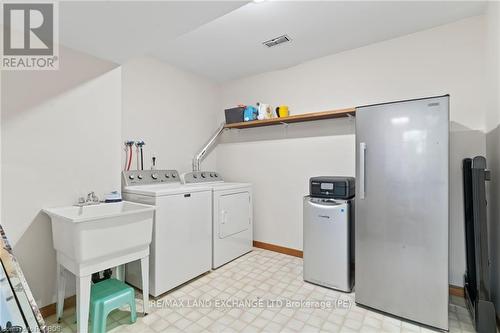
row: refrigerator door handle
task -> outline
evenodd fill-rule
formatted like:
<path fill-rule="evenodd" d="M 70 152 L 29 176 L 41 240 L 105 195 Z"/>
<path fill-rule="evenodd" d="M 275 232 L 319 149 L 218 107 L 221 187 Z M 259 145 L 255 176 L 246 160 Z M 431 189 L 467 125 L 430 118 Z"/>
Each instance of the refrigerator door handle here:
<path fill-rule="evenodd" d="M 359 172 L 360 176 L 359 185 L 360 189 L 359 194 L 359 198 L 361 199 L 365 199 L 365 185 L 366 169 L 365 165 L 366 161 L 366 143 L 363 142 L 359 144 L 359 168 L 360 168 Z"/>

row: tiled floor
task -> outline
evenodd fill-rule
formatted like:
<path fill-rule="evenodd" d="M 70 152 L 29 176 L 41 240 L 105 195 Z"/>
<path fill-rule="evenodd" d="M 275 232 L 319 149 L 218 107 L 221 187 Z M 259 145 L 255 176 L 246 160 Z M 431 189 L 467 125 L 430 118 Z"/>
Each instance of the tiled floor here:
<path fill-rule="evenodd" d="M 310 284 L 302 281 L 302 259 L 259 249 L 254 251 L 166 295 L 153 305 L 149 315 L 143 318 L 140 314 L 136 323 L 129 326 L 129 313 L 121 310 L 114 311 L 108 318 L 108 331 L 117 332 L 300 332 L 385 332 L 391 333 L 404 332 L 433 332 L 428 329 L 355 306 L 353 294 L 345 294 Z M 450 305 L 450 332 L 474 332 L 468 312 L 462 306 Z M 76 331 L 74 309 L 65 311 L 62 323 L 58 326 L 54 316 L 47 318 L 51 331 L 70 332 Z M 287 299 L 294 300 L 295 304 L 265 303 L 265 300 L 278 300 Z M 142 302 L 137 299 L 138 311 L 142 310 Z M 253 304 L 245 304 L 243 300 L 255 300 Z M 312 301 L 311 304 L 301 304 L 300 301 Z M 230 303 L 225 300 L 235 301 Z"/>

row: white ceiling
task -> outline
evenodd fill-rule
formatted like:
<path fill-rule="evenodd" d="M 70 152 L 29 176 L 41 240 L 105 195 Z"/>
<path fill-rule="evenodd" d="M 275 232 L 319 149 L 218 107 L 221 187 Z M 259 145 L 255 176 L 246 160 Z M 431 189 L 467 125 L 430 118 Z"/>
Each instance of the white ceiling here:
<path fill-rule="evenodd" d="M 62 44 L 107 59 L 122 63 L 136 56 L 151 55 L 177 66 L 220 82 L 258 73 L 289 67 L 308 60 L 404 35 L 483 13 L 485 8 L 485 2 L 471 1 L 415 1 L 385 2 L 373 1 L 361 2 L 305 1 L 223 2 L 202 1 L 198 2 L 61 2 L 60 13 L 60 38 Z M 292 42 L 269 49 L 260 43 L 286 33 L 292 38 Z"/>
<path fill-rule="evenodd" d="M 169 41 L 181 35 L 189 32 L 248 3 L 248 1 L 61 1 L 59 5 L 59 38 L 61 44 L 99 57 L 119 63 L 123 63 L 132 58 L 149 54 L 152 50 L 161 48 Z"/>

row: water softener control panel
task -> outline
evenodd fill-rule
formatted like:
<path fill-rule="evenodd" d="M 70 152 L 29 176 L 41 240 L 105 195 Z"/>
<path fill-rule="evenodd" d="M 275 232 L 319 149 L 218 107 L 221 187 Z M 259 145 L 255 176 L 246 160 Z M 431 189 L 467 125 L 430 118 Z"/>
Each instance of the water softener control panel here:
<path fill-rule="evenodd" d="M 310 196 L 313 197 L 325 198 L 342 199 L 349 199 L 355 196 L 355 178 L 351 177 L 340 177 L 322 176 L 320 177 L 314 177 L 310 178 Z"/>

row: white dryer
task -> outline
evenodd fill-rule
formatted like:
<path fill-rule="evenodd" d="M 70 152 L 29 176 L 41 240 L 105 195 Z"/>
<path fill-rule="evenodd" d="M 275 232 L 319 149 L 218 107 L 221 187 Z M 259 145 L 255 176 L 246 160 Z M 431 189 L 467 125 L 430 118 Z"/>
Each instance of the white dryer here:
<path fill-rule="evenodd" d="M 225 182 L 219 173 L 213 172 L 198 171 L 182 174 L 182 180 L 186 187 L 191 188 L 210 186 L 212 190 L 212 268 L 215 269 L 251 251 L 253 246 L 253 215 L 252 192 L 252 185 L 248 183 Z"/>
<path fill-rule="evenodd" d="M 153 231 L 153 238 L 150 251 L 150 294 L 156 297 L 202 274 L 211 270 L 212 262 L 211 250 L 212 246 L 212 188 L 208 186 L 189 187 L 181 184 L 178 172 L 174 170 L 135 170 L 123 172 L 123 199 L 130 201 L 148 204 L 156 206 Z M 138 263 L 127 264 L 126 273 L 126 281 L 138 288 L 141 288 L 141 276 Z"/>

